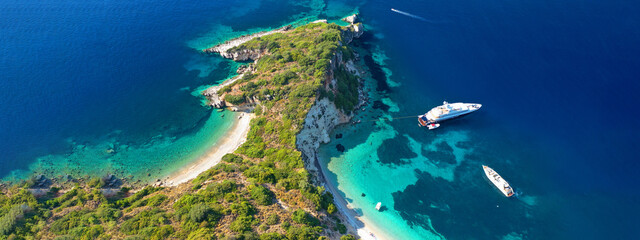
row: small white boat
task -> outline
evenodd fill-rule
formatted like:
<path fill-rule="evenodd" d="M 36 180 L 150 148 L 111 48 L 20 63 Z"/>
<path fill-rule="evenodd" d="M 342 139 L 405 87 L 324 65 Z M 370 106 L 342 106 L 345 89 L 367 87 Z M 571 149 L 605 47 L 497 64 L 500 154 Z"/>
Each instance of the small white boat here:
<path fill-rule="evenodd" d="M 378 202 L 375 208 L 376 210 L 380 211 L 382 205 L 381 202 Z"/>
<path fill-rule="evenodd" d="M 438 128 L 440 125 L 439 123 L 431 123 L 427 125 L 428 129 L 431 130 Z"/>
<path fill-rule="evenodd" d="M 483 169 L 488 179 L 492 182 L 494 186 L 500 190 L 506 197 L 510 197 L 514 195 L 514 191 L 513 190 L 507 181 L 502 178 L 498 173 L 491 168 L 485 165 L 483 165 Z"/>

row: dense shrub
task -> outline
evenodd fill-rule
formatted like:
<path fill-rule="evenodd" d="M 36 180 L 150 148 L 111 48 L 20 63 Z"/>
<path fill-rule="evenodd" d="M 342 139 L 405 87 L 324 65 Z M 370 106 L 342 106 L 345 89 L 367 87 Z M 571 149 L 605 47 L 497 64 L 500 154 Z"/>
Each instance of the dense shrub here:
<path fill-rule="evenodd" d="M 286 239 L 286 236 L 276 232 L 269 232 L 271 233 L 267 233 L 260 235 L 260 240 L 282 240 Z"/>
<path fill-rule="evenodd" d="M 320 224 L 319 220 L 311 215 L 305 211 L 301 209 L 297 209 L 299 210 L 294 211 L 292 215 L 292 220 L 297 223 L 303 224 L 311 226 L 317 226 Z"/>
<path fill-rule="evenodd" d="M 356 240 L 356 237 L 350 234 L 346 235 L 341 236 L 340 240 Z"/>
<path fill-rule="evenodd" d="M 229 153 L 223 156 L 222 159 L 224 162 L 233 163 L 242 163 L 243 159 L 243 158 L 237 155 Z"/>
<path fill-rule="evenodd" d="M 230 207 L 232 213 L 239 215 L 243 215 L 248 216 L 252 215 L 256 213 L 256 208 L 248 202 L 246 201 L 242 201 L 238 203 L 233 203 Z"/>
<path fill-rule="evenodd" d="M 249 231 L 252 229 L 253 222 L 254 220 L 253 216 L 249 216 L 239 215 L 230 225 L 230 229 L 235 232 L 241 233 Z"/>
<path fill-rule="evenodd" d="M 243 75 L 242 80 L 243 81 L 249 81 L 255 78 L 258 75 L 251 73 L 247 73 Z"/>
<path fill-rule="evenodd" d="M 290 240 L 315 240 L 318 238 L 318 234 L 316 230 L 312 228 L 305 226 L 301 226 L 303 227 L 290 227 L 287 231 L 286 237 Z"/>
<path fill-rule="evenodd" d="M 0 235 L 7 235 L 12 232 L 13 228 L 17 225 L 20 219 L 23 218 L 25 210 L 25 209 L 29 208 L 25 205 L 16 205 L 12 207 L 11 207 L 9 211 L 0 218 Z"/>
<path fill-rule="evenodd" d="M 346 112 L 350 112 L 355 106 L 358 102 L 358 87 L 359 85 L 357 77 L 349 73 L 345 70 L 343 68 L 339 68 L 336 72 L 336 77 L 338 80 L 337 93 L 335 96 L 335 101 L 336 106 Z"/>
<path fill-rule="evenodd" d="M 327 212 L 330 214 L 334 214 L 337 210 L 336 206 L 332 203 L 330 203 L 327 208 Z"/>
<path fill-rule="evenodd" d="M 290 95 L 294 97 L 310 97 L 314 96 L 317 90 L 317 87 L 313 86 L 312 84 L 306 83 L 305 84 L 301 84 L 296 87 L 291 93 Z"/>
<path fill-rule="evenodd" d="M 160 190 L 163 188 L 159 187 L 153 187 L 149 186 L 144 188 L 133 195 L 127 198 L 116 201 L 116 205 L 120 207 L 127 207 L 131 205 L 133 203 L 141 199 L 150 194 Z"/>
<path fill-rule="evenodd" d="M 339 233 L 344 234 L 347 232 L 347 229 L 345 225 L 340 223 L 337 223 L 337 231 L 338 229 Z"/>
<path fill-rule="evenodd" d="M 189 234 L 187 239 L 190 240 L 215 240 L 216 238 L 215 232 L 212 230 L 208 228 L 200 228 L 194 231 L 193 231 Z"/>
<path fill-rule="evenodd" d="M 207 219 L 207 218 L 209 214 L 212 210 L 210 207 L 205 204 L 201 203 L 194 205 L 189 212 L 189 216 L 191 221 L 196 222 L 201 222 Z"/>
<path fill-rule="evenodd" d="M 256 202 L 257 203 L 261 205 L 270 205 L 273 203 L 273 199 L 274 195 L 270 190 L 261 185 L 256 185 L 258 186 L 253 187 L 250 191 L 251 196 Z"/>
<path fill-rule="evenodd" d="M 276 213 L 272 213 L 274 214 L 269 215 L 266 220 L 265 223 L 269 225 L 275 225 L 279 223 L 280 218 Z"/>
<path fill-rule="evenodd" d="M 134 208 L 146 206 L 158 206 L 162 204 L 168 197 L 167 196 L 162 194 L 159 194 L 154 196 L 140 200 L 136 201 L 130 205 L 132 206 L 127 209 L 128 212 Z"/>
<path fill-rule="evenodd" d="M 92 225 L 101 224 L 97 217 L 93 214 L 89 213 L 86 211 L 74 211 L 76 212 L 71 212 L 61 218 L 56 220 L 52 223 L 50 227 L 50 231 L 56 234 L 63 235 L 69 233 L 73 229 L 79 227 L 87 227 Z"/>
<path fill-rule="evenodd" d="M 149 227 L 158 227 L 164 225 L 168 223 L 168 219 L 166 215 L 161 210 L 157 209 L 153 209 L 140 212 L 131 218 L 123 222 L 119 230 L 124 233 L 129 235 L 138 234 L 142 230 Z"/>
<path fill-rule="evenodd" d="M 276 74 L 273 78 L 273 82 L 278 85 L 285 85 L 289 83 L 292 80 L 296 79 L 297 77 L 296 73 L 295 73 L 291 71 L 285 71 L 285 72 L 280 74 Z"/>
<path fill-rule="evenodd" d="M 225 194 L 234 192 L 237 188 L 237 184 L 232 180 L 223 180 L 222 182 L 210 184 L 206 189 L 206 191 L 211 193 L 210 196 L 212 196 L 217 199 L 222 199 L 225 195 Z"/>
<path fill-rule="evenodd" d="M 225 94 L 224 101 L 226 102 L 234 105 L 238 105 L 244 103 L 245 99 L 244 96 L 240 95 L 236 95 L 228 94 L 226 96 Z"/>

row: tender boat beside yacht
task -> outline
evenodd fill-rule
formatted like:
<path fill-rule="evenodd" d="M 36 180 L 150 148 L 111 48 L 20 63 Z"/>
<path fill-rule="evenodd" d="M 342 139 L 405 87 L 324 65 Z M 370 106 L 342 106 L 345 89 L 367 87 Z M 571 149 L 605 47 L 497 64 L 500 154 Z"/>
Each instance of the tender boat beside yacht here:
<path fill-rule="evenodd" d="M 428 112 L 422 115 L 418 116 L 419 125 L 422 126 L 427 127 L 431 130 L 440 127 L 439 121 L 440 122 L 463 116 L 476 111 L 480 109 L 482 106 L 481 104 L 473 103 L 449 103 L 444 100 L 443 105 L 435 107 Z"/>
<path fill-rule="evenodd" d="M 502 178 L 498 173 L 491 168 L 485 165 L 482 165 L 483 169 L 487 177 L 493 184 L 496 187 L 507 197 L 510 197 L 514 195 L 514 192 L 512 188 L 507 181 Z"/>

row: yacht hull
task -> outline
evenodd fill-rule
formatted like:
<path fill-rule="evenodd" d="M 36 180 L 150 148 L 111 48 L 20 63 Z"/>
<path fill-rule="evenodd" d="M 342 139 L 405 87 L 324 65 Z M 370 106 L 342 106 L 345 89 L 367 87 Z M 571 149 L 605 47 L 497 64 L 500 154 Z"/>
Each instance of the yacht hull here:
<path fill-rule="evenodd" d="M 480 104 L 458 103 L 450 104 L 444 101 L 443 105 L 436 107 L 432 109 L 428 112 L 422 115 L 418 116 L 418 121 L 420 126 L 428 126 L 461 117 L 465 116 L 476 111 L 480 109 L 482 105 Z"/>
<path fill-rule="evenodd" d="M 514 195 L 514 191 L 513 190 L 507 181 L 502 178 L 499 174 L 489 167 L 485 165 L 483 165 L 483 169 L 488 180 L 501 192 L 507 197 L 510 197 Z"/>

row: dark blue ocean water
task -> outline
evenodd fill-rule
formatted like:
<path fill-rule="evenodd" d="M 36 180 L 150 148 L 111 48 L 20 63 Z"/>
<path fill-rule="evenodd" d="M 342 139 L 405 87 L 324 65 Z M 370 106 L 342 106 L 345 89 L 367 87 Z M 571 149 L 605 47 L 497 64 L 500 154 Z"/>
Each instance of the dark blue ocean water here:
<path fill-rule="evenodd" d="M 124 149 L 132 147 L 138 150 L 150 149 L 158 137 L 172 141 L 197 132 L 212 114 L 192 92 L 198 87 L 219 82 L 235 72 L 231 63 L 216 56 L 205 56 L 198 50 L 254 29 L 276 27 L 296 19 L 309 16 L 299 14 L 314 10 L 308 4 L 273 1 L 193 1 L 185 3 L 166 1 L 139 1 L 117 2 L 93 1 L 28 1 L 0 1 L 0 118 L 0 177 L 6 177 L 11 170 L 31 170 L 37 158 L 52 155 L 63 158 L 79 157 L 77 149 L 96 155 L 94 149 L 103 145 Z M 103 162 L 110 162 L 110 156 L 91 156 Z M 141 165 L 155 157 L 131 156 L 142 159 Z"/>
<path fill-rule="evenodd" d="M 433 132 L 416 130 L 414 120 L 396 120 L 390 123 L 398 135 L 381 146 L 377 153 L 383 165 L 401 168 L 407 165 L 406 159 L 421 155 L 439 163 L 453 157 L 451 147 L 471 150 L 454 171 L 455 181 L 449 182 L 415 167 L 418 181 L 393 194 L 394 206 L 401 216 L 411 224 L 427 226 L 424 216 L 429 216 L 433 228 L 445 237 L 455 239 L 493 239 L 510 234 L 531 238 L 578 239 L 630 239 L 638 236 L 640 224 L 640 165 L 638 152 L 640 128 L 638 121 L 640 101 L 640 3 L 628 1 L 482 1 L 455 0 L 451 1 L 404 1 L 391 3 L 384 1 L 370 1 L 359 9 L 371 30 L 370 44 L 383 50 L 387 57 L 385 67 L 393 73 L 389 79 L 401 85 L 382 92 L 400 107 L 397 112 L 389 112 L 393 117 L 424 113 L 444 100 L 483 103 L 483 109 L 476 114 L 451 122 Z M 522 199 L 506 201 L 499 196 L 487 196 L 480 164 L 490 164 L 521 192 Z M 439 145 L 436 151 L 411 152 L 407 137 L 418 141 L 423 146 L 448 138 L 447 134 L 463 130 L 469 140 L 457 146 Z M 421 17 L 425 20 L 392 12 L 390 7 Z M 446 204 L 447 208 L 423 207 L 429 202 L 434 206 Z"/>
<path fill-rule="evenodd" d="M 632 239 L 640 233 L 640 195 L 637 133 L 640 79 L 640 3 L 630 1 L 483 1 L 457 0 L 449 1 L 371 1 L 355 3 L 351 1 L 192 1 L 188 2 L 150 1 L 109 2 L 99 1 L 0 1 L 0 178 L 17 169 L 29 169 L 41 155 L 72 156 L 78 146 L 100 145 L 116 136 L 119 144 L 153 149 L 155 136 L 178 140 L 200 130 L 212 113 L 190 92 L 201 86 L 219 82 L 234 72 L 231 62 L 197 53 L 199 48 L 261 28 L 275 27 L 304 18 L 339 18 L 358 7 L 369 31 L 359 47 L 377 54 L 367 58 L 375 78 L 383 80 L 377 93 L 390 108 L 377 109 L 370 117 L 420 115 L 445 100 L 483 103 L 481 112 L 445 124 L 435 131 L 418 130 L 414 119 L 339 128 L 347 136 L 332 143 L 342 143 L 352 154 L 367 153 L 351 161 L 366 161 L 371 154 L 377 169 L 363 169 L 362 173 L 384 171 L 383 175 L 372 175 L 347 184 L 339 181 L 351 175 L 330 168 L 341 163 L 332 159 L 329 167 L 348 198 L 357 199 L 366 186 L 387 190 L 368 193 L 394 203 L 388 206 L 408 229 L 425 229 L 449 239 L 494 239 L 506 236 L 533 239 Z M 504 199 L 483 180 L 479 164 L 489 164 L 511 182 L 521 194 L 519 199 Z M 324 149 L 330 157 L 342 157 L 331 143 Z M 414 18 L 390 11 L 391 7 L 426 19 Z M 383 142 L 374 149 L 365 149 L 379 138 Z M 384 226 L 387 220 L 365 214 Z M 390 186 L 370 186 L 374 180 Z M 391 219 L 387 227 L 399 228 Z"/>

